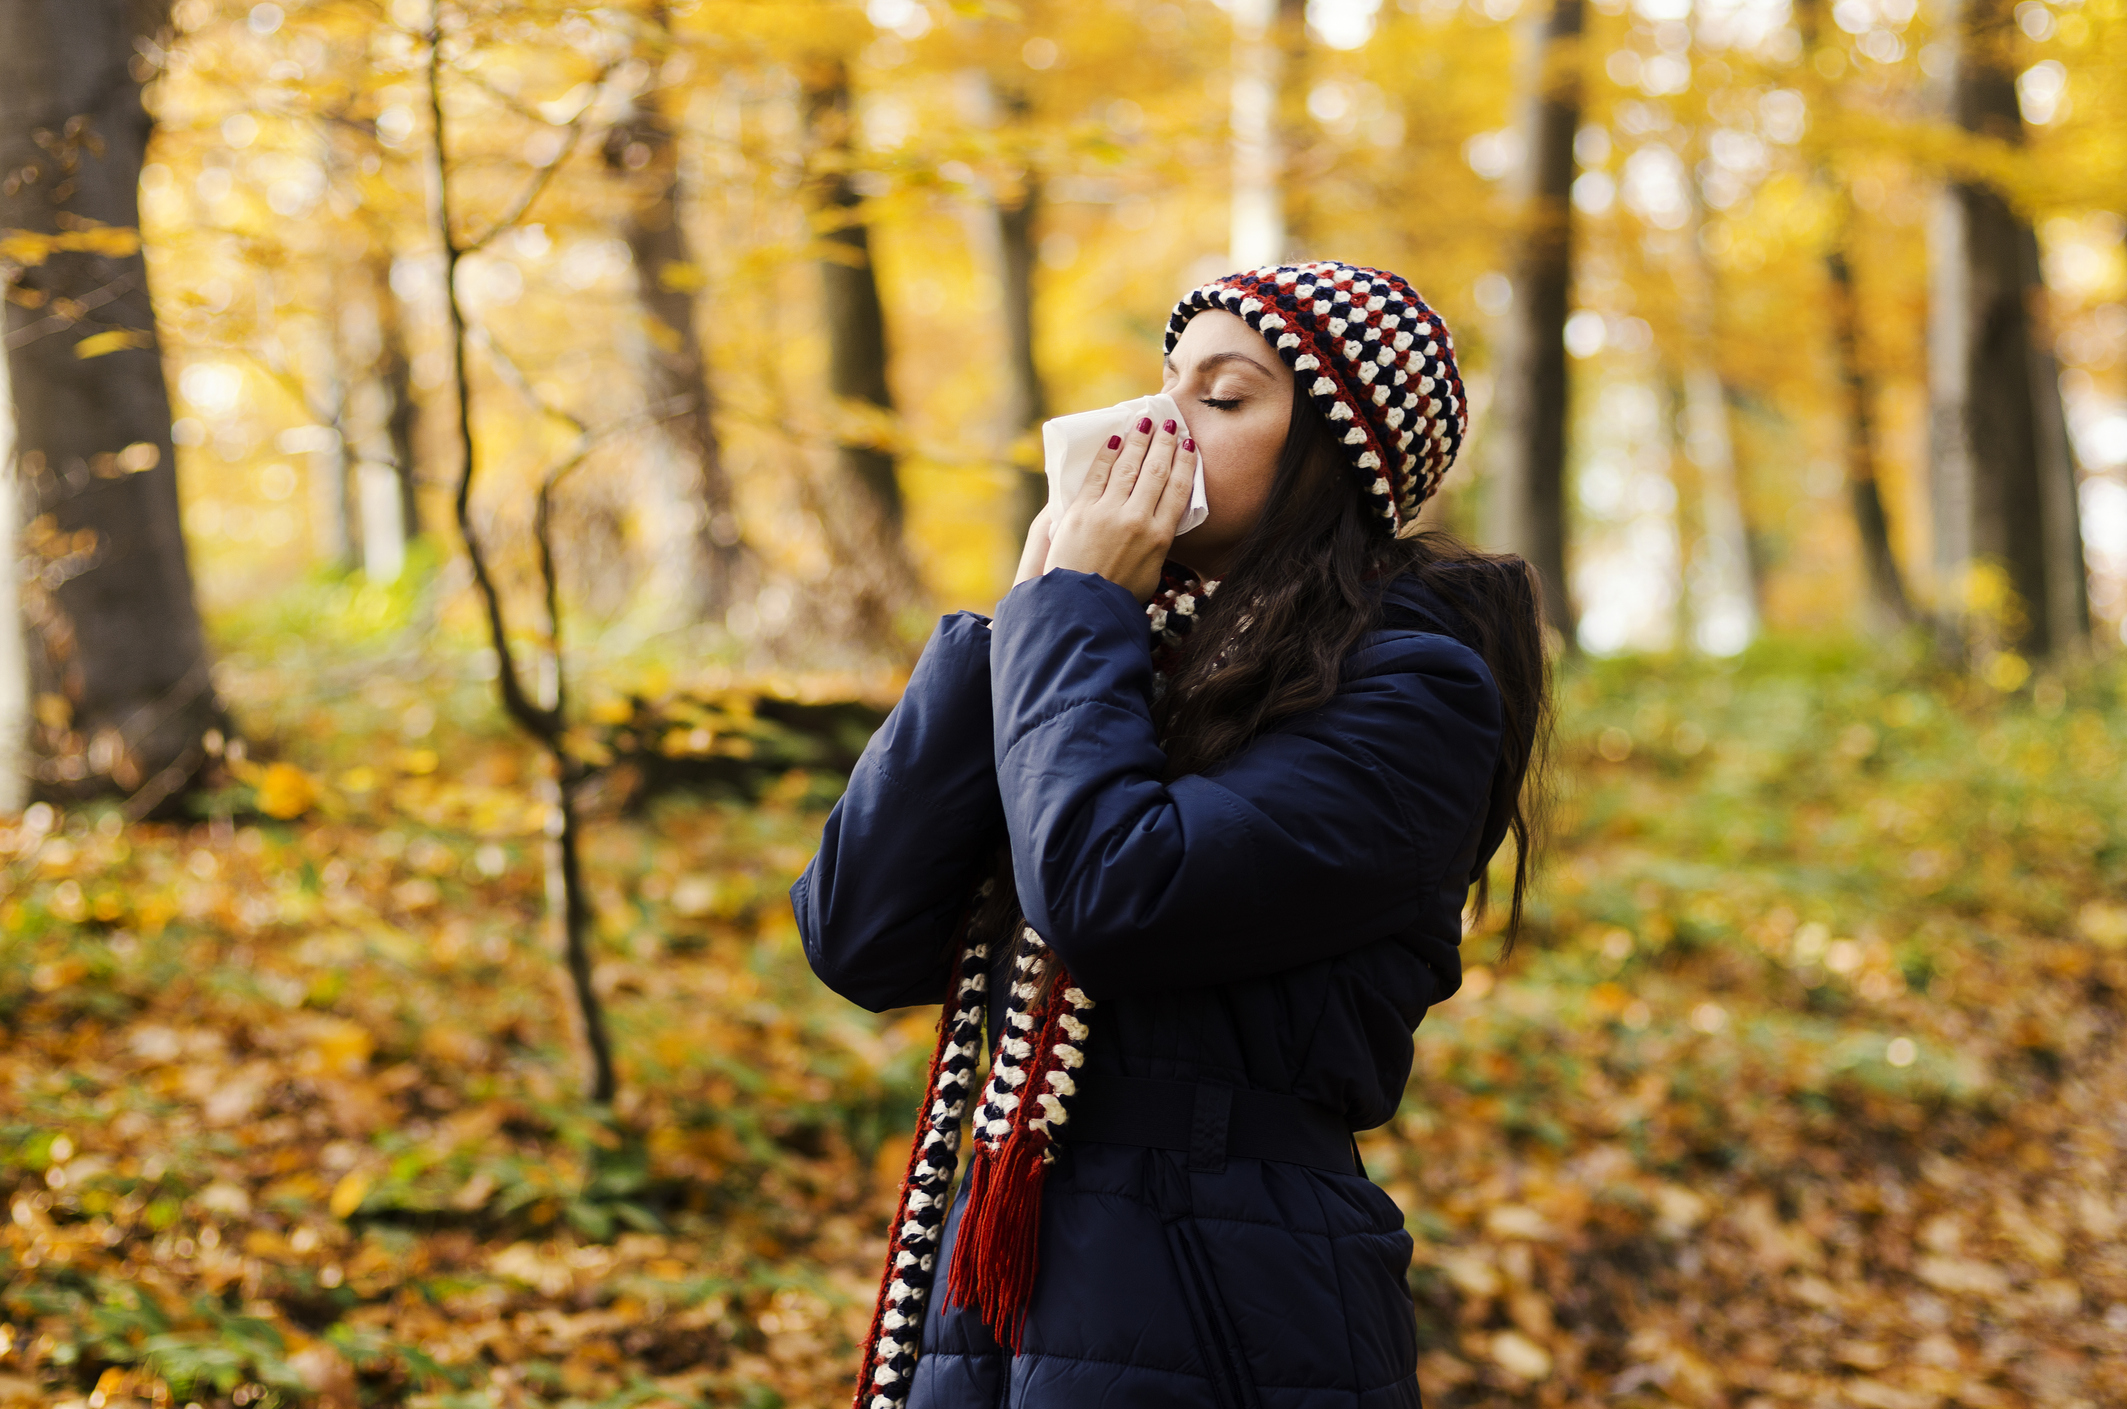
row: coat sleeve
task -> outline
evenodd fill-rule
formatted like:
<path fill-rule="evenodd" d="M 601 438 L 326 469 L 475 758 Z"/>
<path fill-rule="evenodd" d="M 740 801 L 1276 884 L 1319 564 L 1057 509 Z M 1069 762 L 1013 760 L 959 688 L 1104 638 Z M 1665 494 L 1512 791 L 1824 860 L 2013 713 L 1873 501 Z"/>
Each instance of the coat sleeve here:
<path fill-rule="evenodd" d="M 846 791 L 829 815 L 818 852 L 790 892 L 807 957 L 816 975 L 834 991 L 873 1011 L 943 1000 L 951 957 L 946 949 L 959 914 L 1003 836 L 1003 820 L 990 749 L 989 622 L 965 611 L 943 619 L 922 654 L 902 698 L 861 755 Z"/>
<path fill-rule="evenodd" d="M 1028 917 L 1095 997 L 1242 980 L 1329 957 L 1405 929 L 1463 890 L 1448 873 L 1484 817 L 1499 743 L 1500 711 L 1494 682 L 1476 653 L 1448 637 L 1416 632 L 1381 633 L 1348 659 L 1340 690 L 1328 704 L 1265 733 L 1209 774 L 1161 782 L 1165 760 L 1151 720 L 1149 636 L 1142 607 L 1123 589 L 1098 577 L 1058 569 L 1015 588 L 1001 606 L 993 629 L 992 672 L 997 770 L 1021 903 Z"/>

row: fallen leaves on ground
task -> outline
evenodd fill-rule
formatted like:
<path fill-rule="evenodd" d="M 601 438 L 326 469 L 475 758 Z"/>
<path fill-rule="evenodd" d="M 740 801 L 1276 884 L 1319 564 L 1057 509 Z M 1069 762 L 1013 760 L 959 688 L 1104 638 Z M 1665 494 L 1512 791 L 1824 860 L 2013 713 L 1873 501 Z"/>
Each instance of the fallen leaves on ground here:
<path fill-rule="evenodd" d="M 264 697 L 264 674 L 229 691 L 273 727 L 287 755 L 257 769 L 250 818 L 125 826 L 111 813 L 34 811 L 0 836 L 7 894 L 0 902 L 0 1193 L 0 1404 L 567 1406 L 843 1404 L 934 1013 L 866 1016 L 820 990 L 806 971 L 783 891 L 810 853 L 833 774 L 793 769 L 750 804 L 666 795 L 594 819 L 589 860 L 601 927 L 597 985 L 610 1004 L 625 1094 L 609 1113 L 581 1102 L 545 916 L 536 765 L 479 711 L 380 677 L 339 700 Z M 2127 1398 L 2127 1253 L 2120 998 L 2127 985 L 2123 682 L 2093 675 L 2046 707 L 1927 682 L 1851 652 L 1795 659 L 1766 648 L 1742 664 L 1580 667 L 1566 681 L 1558 842 L 1523 945 L 1503 964 L 1487 927 L 1466 941 L 1470 981 L 1421 1028 L 1410 1096 L 1397 1121 L 1363 1140 L 1368 1166 L 1410 1215 L 1424 1391 L 1430 1405 L 2096 1406 Z M 602 740 L 651 712 L 613 707 Z"/>
<path fill-rule="evenodd" d="M 2127 1133 L 2120 1000 L 2127 991 L 2127 934 L 2114 917 L 2127 877 L 2127 721 L 2117 677 L 2092 679 L 2048 709 L 1958 686 L 1930 690 L 1850 653 L 1781 662 L 1768 650 L 1741 668 L 1601 665 L 1569 681 L 1559 847 L 1529 942 L 1497 975 L 1487 967 L 1422 1027 L 1410 1097 L 1394 1125 L 1370 1138 L 1367 1164 L 1412 1216 L 1427 1404 L 1857 1405 L 1865 1409 L 2105 1405 L 2127 1400 Z"/>

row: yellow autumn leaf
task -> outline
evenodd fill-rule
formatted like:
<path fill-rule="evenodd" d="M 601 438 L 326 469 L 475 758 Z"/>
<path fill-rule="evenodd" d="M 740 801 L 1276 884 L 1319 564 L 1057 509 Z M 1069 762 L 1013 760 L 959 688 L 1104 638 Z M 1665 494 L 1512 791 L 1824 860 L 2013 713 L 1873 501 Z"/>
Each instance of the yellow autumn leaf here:
<path fill-rule="evenodd" d="M 22 230 L 0 231 L 0 259 L 25 267 L 41 265 L 55 253 L 70 252 L 93 253 L 115 258 L 129 257 L 140 249 L 139 231 L 130 227 L 92 226 L 84 229 L 48 233 Z"/>
<path fill-rule="evenodd" d="M 2103 948 L 2114 949 L 2127 947 L 2127 906 L 2094 899 L 2082 906 L 2077 915 L 2078 928 L 2087 939 Z"/>
<path fill-rule="evenodd" d="M 73 346 L 74 356 L 85 360 L 121 351 L 153 346 L 153 334 L 142 330 L 126 329 L 111 329 L 82 339 Z"/>
<path fill-rule="evenodd" d="M 1489 1348 L 1494 1362 L 1511 1375 L 1523 1381 L 1540 1381 L 1549 1377 L 1553 1368 L 1552 1356 L 1545 1348 L 1527 1336 L 1515 1331 L 1502 1331 L 1490 1337 Z"/>
<path fill-rule="evenodd" d="M 1994 655 L 1982 669 L 1981 674 L 1988 684 L 2001 693 L 2010 693 L 2021 687 L 2031 674 L 2030 664 L 2024 657 L 2014 652 L 2003 651 Z"/>
<path fill-rule="evenodd" d="M 177 913 L 177 905 L 167 894 L 153 893 L 138 902 L 134 912 L 139 930 L 151 938 L 160 935 Z"/>
<path fill-rule="evenodd" d="M 359 1072 L 366 1066 L 374 1048 L 374 1038 L 368 1030 L 353 1022 L 335 1019 L 324 1019 L 317 1023 L 309 1035 L 309 1047 L 321 1070 L 333 1075 L 347 1075 Z"/>
<path fill-rule="evenodd" d="M 643 330 L 653 346 L 667 355 L 679 352 L 683 341 L 679 332 L 659 319 L 646 316 L 642 321 Z"/>
<path fill-rule="evenodd" d="M 333 1216 L 344 1220 L 354 1214 L 360 1207 L 371 1185 L 371 1179 L 368 1173 L 358 1170 L 349 1172 L 336 1183 L 329 1200 L 329 1209 Z"/>
<path fill-rule="evenodd" d="M 562 738 L 563 749 L 571 756 L 594 767 L 608 765 L 613 759 L 612 750 L 589 732 L 579 729 L 569 730 Z"/>
<path fill-rule="evenodd" d="M 283 820 L 296 818 L 308 811 L 318 800 L 317 786 L 311 778 L 298 767 L 284 762 L 276 762 L 266 768 L 257 785 L 258 808 L 268 816 Z"/>
<path fill-rule="evenodd" d="M 691 294 L 700 292 L 707 284 L 706 274 L 698 264 L 684 261 L 670 261 L 660 267 L 658 273 L 659 283 L 666 289 L 674 292 Z"/>
<path fill-rule="evenodd" d="M 660 740 L 660 752 L 669 757 L 682 757 L 704 754 L 710 751 L 715 740 L 714 730 L 699 727 L 691 729 L 669 729 Z"/>
<path fill-rule="evenodd" d="M 139 250 L 141 241 L 138 230 L 130 227 L 98 226 L 87 229 L 67 232 L 62 236 L 63 248 L 121 258 L 132 255 Z"/>

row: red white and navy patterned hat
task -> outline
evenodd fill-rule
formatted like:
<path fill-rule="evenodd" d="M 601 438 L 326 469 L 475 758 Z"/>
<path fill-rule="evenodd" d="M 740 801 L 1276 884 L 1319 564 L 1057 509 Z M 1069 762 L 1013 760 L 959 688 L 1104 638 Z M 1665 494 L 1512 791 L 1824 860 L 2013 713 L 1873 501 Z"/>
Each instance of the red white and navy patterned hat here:
<path fill-rule="evenodd" d="M 1165 349 L 1170 353 L 1191 317 L 1213 307 L 1234 313 L 1259 332 L 1298 375 L 1298 385 L 1328 422 L 1383 523 L 1398 535 L 1414 530 L 1420 506 L 1435 491 L 1457 455 L 1467 428 L 1468 408 L 1446 324 L 1404 280 L 1392 273 L 1330 261 L 1258 269 L 1222 277 L 1191 292 L 1175 308 L 1166 330 Z"/>

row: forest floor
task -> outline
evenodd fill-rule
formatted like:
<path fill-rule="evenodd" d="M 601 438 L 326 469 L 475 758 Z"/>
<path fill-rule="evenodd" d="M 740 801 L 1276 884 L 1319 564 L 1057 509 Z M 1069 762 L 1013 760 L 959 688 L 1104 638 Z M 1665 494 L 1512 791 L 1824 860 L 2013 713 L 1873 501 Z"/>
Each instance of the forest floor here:
<path fill-rule="evenodd" d="M 623 1094 L 609 1113 L 581 1100 L 544 911 L 536 756 L 498 723 L 476 651 L 433 646 L 398 604 L 350 590 L 311 613 L 223 626 L 223 688 L 254 761 L 197 825 L 123 824 L 114 812 L 35 810 L 0 834 L 0 1200 L 0 1404 L 421 1406 L 844 1405 L 935 1013 L 862 1014 L 810 980 L 784 892 L 813 847 L 833 775 L 791 769 L 746 803 L 673 795 L 594 817 L 588 859 Z M 1575 665 L 1563 682 L 1556 837 L 1526 936 L 1504 962 L 1490 927 L 1468 938 L 1469 982 L 1425 1022 L 1403 1112 L 1362 1142 L 1368 1167 L 1408 1213 L 1427 1404 L 2009 1409 L 2127 1403 L 2127 673 L 2114 664 L 2005 695 L 1932 677 L 1872 647 L 1772 642 L 1736 662 L 1644 660 Z"/>

